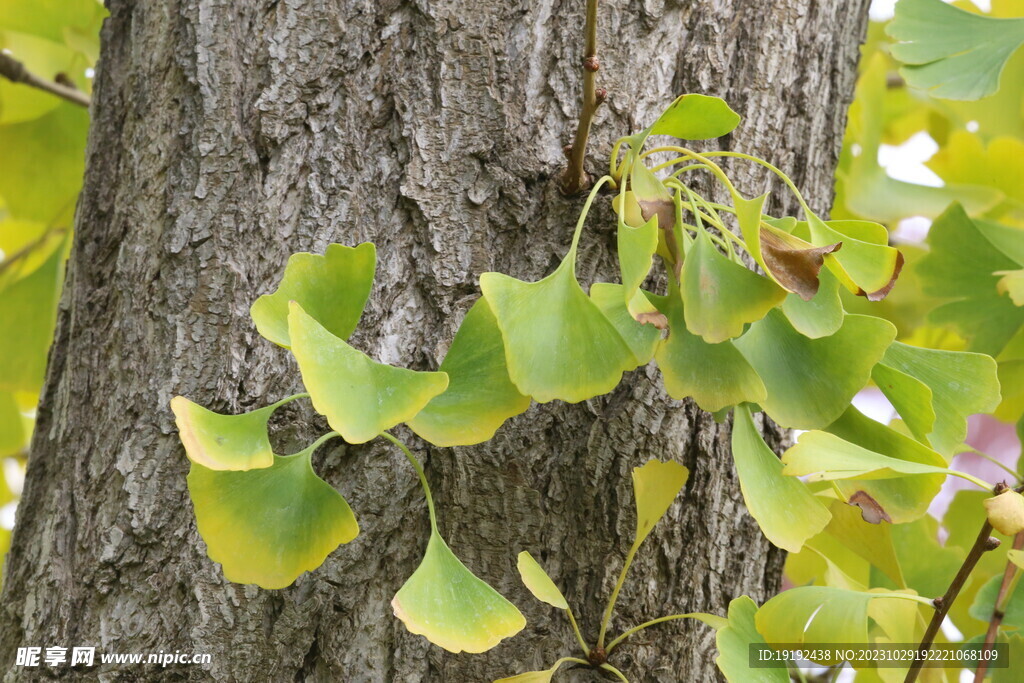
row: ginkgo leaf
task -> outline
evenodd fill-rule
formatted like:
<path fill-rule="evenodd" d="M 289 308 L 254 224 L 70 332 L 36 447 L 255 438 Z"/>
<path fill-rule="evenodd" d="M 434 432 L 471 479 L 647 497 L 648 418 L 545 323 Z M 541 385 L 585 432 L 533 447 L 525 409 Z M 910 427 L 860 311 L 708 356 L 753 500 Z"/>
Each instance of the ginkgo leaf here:
<path fill-rule="evenodd" d="M 436 396 L 444 392 L 448 385 L 448 376 L 442 372 L 419 372 L 378 363 L 331 333 L 305 312 L 297 302 L 291 302 L 288 322 L 292 353 L 297 360 L 303 381 L 315 409 L 326 417 L 329 423 L 347 442 L 356 444 L 368 441 L 387 429 L 413 418 Z"/>
<path fill-rule="evenodd" d="M 770 310 L 782 302 L 787 292 L 774 282 L 727 258 L 713 245 L 706 231 L 702 229 L 697 232 L 694 243 L 687 254 L 682 268 L 681 289 L 686 327 L 691 333 L 701 336 L 707 343 L 716 344 L 743 334 L 745 325 L 761 319 Z"/>
<path fill-rule="evenodd" d="M 170 403 L 186 454 L 192 462 L 211 470 L 238 471 L 270 467 L 275 463 L 275 458 L 267 432 L 267 424 L 274 410 L 301 395 L 297 395 L 248 413 L 233 415 L 227 415 L 213 412 L 181 396 L 174 397 Z"/>
<path fill-rule="evenodd" d="M 995 604 L 1004 576 L 1000 573 L 988 579 L 978 592 L 973 603 L 969 609 L 969 615 L 983 622 L 989 622 L 992 618 L 995 607 Z M 1007 593 L 1003 607 L 1002 627 L 1012 629 L 1024 628 L 1024 590 L 1019 580 Z"/>
<path fill-rule="evenodd" d="M 827 507 L 798 478 L 783 476 L 783 463 L 765 443 L 755 427 L 748 406 L 742 405 L 735 408 L 732 438 L 732 451 L 744 501 L 751 515 L 755 518 L 766 537 L 775 545 L 791 552 L 799 552 L 805 541 L 821 532 L 832 516 Z"/>
<path fill-rule="evenodd" d="M 647 135 L 667 135 L 686 140 L 702 140 L 720 137 L 734 130 L 741 120 L 739 115 L 731 109 L 725 101 L 719 98 L 700 94 L 685 94 L 676 98 L 647 131 Z"/>
<path fill-rule="evenodd" d="M 813 429 L 825 427 L 841 415 L 855 394 L 867 384 L 872 368 L 896 336 L 896 329 L 890 322 L 870 316 L 846 315 L 841 328 L 833 335 L 813 340 L 797 332 L 780 310 L 773 310 L 762 320 L 754 324 L 735 344 L 767 387 L 767 397 L 758 403 L 774 420 L 784 427 L 803 429 Z"/>
<path fill-rule="evenodd" d="M 789 476 L 805 476 L 812 481 L 824 481 L 842 479 L 881 479 L 896 478 L 906 475 L 944 475 L 949 472 L 948 468 L 929 464 L 894 458 L 868 450 L 828 432 L 818 431 L 809 431 L 800 435 L 798 442 L 785 453 L 782 460 L 785 466 L 784 473 Z"/>
<path fill-rule="evenodd" d="M 972 414 L 993 412 L 1000 403 L 1000 386 L 996 361 L 983 354 L 926 349 L 895 342 L 888 349 L 879 366 L 898 372 L 915 379 L 929 388 L 934 415 L 933 429 L 923 430 L 925 420 L 906 420 L 912 432 L 942 454 L 951 457 L 967 437 L 967 418 Z M 880 384 L 880 388 L 899 410 L 901 406 L 911 415 L 916 408 L 914 402 L 921 400 L 920 391 L 913 391 L 908 395 L 901 395 L 888 385 Z"/>
<path fill-rule="evenodd" d="M 1007 551 L 1007 559 L 1019 568 L 1024 569 L 1024 550 L 1011 549 Z"/>
<path fill-rule="evenodd" d="M 926 513 L 931 502 L 941 488 L 945 479 L 944 474 L 922 474 L 883 479 L 862 479 L 851 481 L 837 481 L 833 483 L 850 504 L 859 506 L 865 520 L 875 523 L 885 520 L 897 524 L 914 521 Z M 840 418 L 827 427 L 828 432 L 863 449 L 895 459 L 944 469 L 948 463 L 940 454 L 909 437 L 864 415 L 851 405 Z"/>
<path fill-rule="evenodd" d="M 758 403 L 767 397 L 764 383 L 732 342 L 728 341 L 717 344 L 709 344 L 687 330 L 683 317 L 682 302 L 678 291 L 673 290 L 667 297 L 650 297 L 669 320 L 669 337 L 656 349 L 655 358 L 662 375 L 666 391 L 672 398 L 681 399 L 691 396 L 702 410 L 713 412 L 744 402 Z"/>
<path fill-rule="evenodd" d="M 841 328 L 845 317 L 845 311 L 841 300 L 839 281 L 829 270 L 819 272 L 819 289 L 810 300 L 804 300 L 799 294 L 791 293 L 784 300 L 781 309 L 793 327 L 803 335 L 813 339 L 831 336 Z"/>
<path fill-rule="evenodd" d="M 637 523 L 634 547 L 638 547 L 664 515 L 686 483 L 689 473 L 687 468 L 674 461 L 663 462 L 656 460 L 650 460 L 645 465 L 633 469 L 632 474 L 634 493 L 637 515 Z"/>
<path fill-rule="evenodd" d="M 355 539 L 359 531 L 355 516 L 343 497 L 314 473 L 310 456 L 328 435 L 300 453 L 289 456 L 275 456 L 270 467 L 241 471 L 215 471 L 193 462 L 187 480 L 199 532 L 205 542 L 210 559 L 221 564 L 225 578 L 235 583 L 256 584 L 264 588 L 275 589 L 288 586 L 304 572 L 316 569 L 337 546 Z"/>
<path fill-rule="evenodd" d="M 636 367 L 633 352 L 595 303 L 583 291 L 574 275 L 575 253 L 571 251 L 556 271 L 538 282 L 524 282 L 499 273 L 484 273 L 480 279 L 481 289 L 496 318 L 503 337 L 509 376 L 520 392 L 541 403 L 557 399 L 574 403 L 611 391 L 619 382 L 623 373 Z"/>
<path fill-rule="evenodd" d="M 445 391 L 431 400 L 409 423 L 409 427 L 423 438 L 438 446 L 470 445 L 488 441 L 506 419 L 525 411 L 530 406 L 530 399 L 519 392 L 509 378 L 501 334 L 494 316 L 485 300 L 480 299 L 469 309 L 438 371 L 448 374 L 449 384 Z"/>
<path fill-rule="evenodd" d="M 251 307 L 250 314 L 260 334 L 268 340 L 285 348 L 290 346 L 288 325 L 289 301 L 295 301 L 325 329 L 340 339 L 347 339 L 356 328 L 370 293 L 375 272 L 376 256 L 374 243 L 367 242 L 354 247 L 330 244 L 323 255 L 308 253 L 297 253 L 290 256 L 281 281 L 274 294 L 260 296 Z"/>
<path fill-rule="evenodd" d="M 927 436 L 935 425 L 936 414 L 933 405 L 933 396 L 931 388 L 916 378 L 881 362 L 872 369 L 872 379 L 899 414 L 904 423 L 915 438 L 923 443 L 928 444 Z"/>
<path fill-rule="evenodd" d="M 573 658 L 563 658 L 556 661 L 554 665 L 549 669 L 541 671 L 533 671 L 495 680 L 494 683 L 550 683 L 554 675 L 564 662 L 573 661 Z"/>
<path fill-rule="evenodd" d="M 635 310 L 644 310 L 649 307 L 653 314 L 641 314 L 641 320 L 652 322 L 640 322 L 629 312 L 622 295 L 623 285 L 608 283 L 595 283 L 590 289 L 590 297 L 604 315 L 612 324 L 632 351 L 637 366 L 646 365 L 653 357 L 662 339 L 662 328 L 667 328 L 667 321 L 649 301 L 642 290 L 636 291 L 636 297 L 644 302 L 633 305 Z"/>
<path fill-rule="evenodd" d="M 569 606 L 564 596 L 538 562 L 527 551 L 523 551 L 518 555 L 517 566 L 522 581 L 534 596 L 539 600 L 559 609 L 568 610 Z"/>
<path fill-rule="evenodd" d="M 755 616 L 758 610 L 756 603 L 749 596 L 740 596 L 729 603 L 727 625 L 717 629 L 716 640 L 718 655 L 715 662 L 727 681 L 738 683 L 788 683 L 790 679 L 788 669 L 784 666 L 777 668 L 754 668 L 750 666 L 752 647 L 760 645 L 767 645 L 765 639 L 758 631 L 755 624 Z"/>
<path fill-rule="evenodd" d="M 896 6 L 894 18 L 887 28 L 887 33 L 898 42 L 890 46 L 891 54 L 904 65 L 899 72 L 910 86 L 927 90 L 932 97 L 957 100 L 977 100 L 998 91 L 1000 75 L 1009 58 L 1024 42 L 1024 18 L 993 18 L 962 10 L 939 0 L 900 0 Z"/>
<path fill-rule="evenodd" d="M 424 636 L 431 642 L 453 653 L 465 652 L 478 653 L 491 649 L 505 638 L 513 636 L 525 626 L 525 619 L 517 608 L 486 583 L 474 575 L 453 553 L 435 529 L 431 535 L 425 554 L 419 566 L 397 593 L 392 601 L 394 613 L 411 633 Z"/>
<path fill-rule="evenodd" d="M 841 243 L 843 247 L 825 255 L 825 263 L 831 271 L 848 290 L 871 301 L 880 301 L 891 291 L 903 267 L 904 259 L 902 253 L 887 244 L 887 240 L 880 243 L 858 238 L 864 236 L 863 231 L 874 227 L 881 228 L 884 241 L 886 238 L 884 228 L 877 224 L 864 221 L 823 221 L 812 214 L 809 221 L 809 229 L 812 243 L 819 246 Z M 857 229 L 861 234 L 850 234 Z"/>
<path fill-rule="evenodd" d="M 630 213 L 640 214 L 640 208 L 633 192 L 622 192 L 618 198 L 621 203 L 618 212 L 617 247 L 622 284 L 622 296 L 627 306 L 636 294 L 650 272 L 659 241 L 659 229 L 657 213 L 645 222 L 639 214 L 631 218 Z"/>
<path fill-rule="evenodd" d="M 999 276 L 999 281 L 997 282 L 996 289 L 999 294 L 1008 295 L 1015 306 L 1024 307 L 1024 269 L 1013 270 L 996 271 L 992 274 Z"/>

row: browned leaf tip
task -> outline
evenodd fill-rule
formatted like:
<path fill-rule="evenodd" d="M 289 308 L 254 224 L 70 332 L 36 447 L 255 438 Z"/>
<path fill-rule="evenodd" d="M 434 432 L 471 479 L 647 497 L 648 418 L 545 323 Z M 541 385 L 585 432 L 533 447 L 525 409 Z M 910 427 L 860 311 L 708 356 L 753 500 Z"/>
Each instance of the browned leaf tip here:
<path fill-rule="evenodd" d="M 634 317 L 640 324 L 650 324 L 660 330 L 667 330 L 669 327 L 668 319 L 663 313 L 655 311 L 653 312 L 643 312 Z"/>
<path fill-rule="evenodd" d="M 762 228 L 760 230 L 761 254 L 766 267 L 779 283 L 788 290 L 797 293 L 803 300 L 808 301 L 817 293 L 819 286 L 818 277 L 826 255 L 837 251 L 842 247 L 842 242 L 819 247 L 802 247 L 802 241 L 785 233 L 779 233 Z"/>
<path fill-rule="evenodd" d="M 659 228 L 667 233 L 671 232 L 675 225 L 675 206 L 671 199 L 662 199 L 646 200 L 638 200 L 641 211 L 641 214 L 644 221 L 649 221 L 653 215 L 657 215 Z"/>
<path fill-rule="evenodd" d="M 864 521 L 873 524 L 879 524 L 881 521 L 892 522 L 891 518 L 881 505 L 870 495 L 863 490 L 859 490 L 849 497 L 848 503 L 857 506 L 861 509 L 861 514 Z"/>
<path fill-rule="evenodd" d="M 893 288 L 900 274 L 904 264 L 904 257 L 901 251 L 897 251 L 897 255 L 896 260 L 891 278 L 885 286 L 873 292 L 865 292 L 862 290 L 858 290 L 857 295 L 864 296 L 870 301 L 879 301 L 885 298 Z"/>

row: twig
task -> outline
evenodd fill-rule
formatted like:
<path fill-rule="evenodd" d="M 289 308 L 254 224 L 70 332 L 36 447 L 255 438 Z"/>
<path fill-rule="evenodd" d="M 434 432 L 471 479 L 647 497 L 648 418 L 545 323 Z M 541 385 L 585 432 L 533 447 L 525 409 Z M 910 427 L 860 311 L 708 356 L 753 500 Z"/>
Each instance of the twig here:
<path fill-rule="evenodd" d="M 580 118 L 573 143 L 565 149 L 569 162 L 561 180 L 560 189 L 566 195 L 576 194 L 587 189 L 591 183 L 584 169 L 584 163 L 590 127 L 597 109 L 607 96 L 605 89 L 596 89 L 596 74 L 600 66 L 597 54 L 597 10 L 598 0 L 587 0 L 585 31 L 585 55 L 583 59 L 583 74 L 584 88 Z"/>
<path fill-rule="evenodd" d="M 925 659 L 948 612 L 970 574 L 983 554 L 998 547 L 999 543 L 998 539 L 990 536 L 993 528 L 990 523 L 986 520 L 962 565 L 953 579 L 944 595 L 934 600 L 935 611 L 918 648 L 918 654 L 907 673 L 904 683 L 912 683 L 917 680 Z"/>
<path fill-rule="evenodd" d="M 28 256 L 47 242 L 50 237 L 56 235 L 62 235 L 68 231 L 64 228 L 56 228 L 51 225 L 43 233 L 40 237 L 25 245 L 17 251 L 5 257 L 0 263 L 0 276 L 4 273 L 16 263 L 20 260 Z"/>
<path fill-rule="evenodd" d="M 72 87 L 53 81 L 46 80 L 30 72 L 23 63 L 7 54 L 0 52 L 0 76 L 5 78 L 15 83 L 21 83 L 44 91 L 83 107 L 88 108 L 91 100 L 88 95 Z"/>
<path fill-rule="evenodd" d="M 975 683 L 980 683 L 984 680 L 988 662 L 984 657 L 984 653 L 991 649 L 995 642 L 999 628 L 1005 615 L 1005 602 L 1010 592 L 1011 585 L 1014 584 L 1020 570 L 1013 562 L 1008 560 L 1000 586 L 993 605 L 993 613 L 985 636 L 983 649 L 976 670 Z M 1014 538 L 1013 549 L 1018 550 L 1024 547 L 1024 532 L 1018 532 Z"/>

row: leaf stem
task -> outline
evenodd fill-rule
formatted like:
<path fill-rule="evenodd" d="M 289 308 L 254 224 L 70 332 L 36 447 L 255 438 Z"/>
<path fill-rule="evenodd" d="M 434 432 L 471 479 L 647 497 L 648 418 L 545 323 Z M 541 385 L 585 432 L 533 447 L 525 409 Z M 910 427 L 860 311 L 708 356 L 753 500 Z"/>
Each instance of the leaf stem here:
<path fill-rule="evenodd" d="M 975 541 L 944 595 L 934 601 L 935 611 L 918 648 L 918 654 L 911 665 L 903 683 L 914 683 L 920 674 L 922 666 L 946 616 L 970 574 L 984 553 L 998 546 L 998 542 L 990 537 L 992 530 L 991 524 L 986 520 L 983 524 Z"/>
<path fill-rule="evenodd" d="M 607 671 L 613 674 L 618 678 L 625 683 L 629 683 L 629 681 L 623 673 L 616 668 L 609 664 L 604 663 L 600 665 L 600 669 Z"/>
<path fill-rule="evenodd" d="M 301 398 L 307 398 L 311 395 L 305 392 L 301 392 L 296 394 L 286 397 L 270 405 L 274 410 L 290 402 L 297 400 Z"/>
<path fill-rule="evenodd" d="M 605 176 L 601 177 L 592 188 L 582 209 L 577 223 L 575 228 L 571 245 L 569 252 L 574 259 L 584 224 L 590 209 L 598 193 L 604 184 L 612 181 L 611 176 Z"/>
<path fill-rule="evenodd" d="M 576 620 L 573 612 L 571 608 L 567 607 L 566 611 L 570 622 L 576 637 L 582 649 L 585 656 L 589 655 L 590 649 L 584 638 Z"/>
<path fill-rule="evenodd" d="M 600 628 L 597 648 L 603 648 L 607 630 L 617 599 L 622 588 L 630 566 L 639 548 L 639 544 L 634 543 L 627 554 L 621 571 L 605 610 Z"/>
<path fill-rule="evenodd" d="M 88 95 L 74 88 L 52 81 L 45 80 L 29 71 L 22 62 L 7 54 L 0 53 L 0 75 L 13 83 L 20 83 L 49 93 L 81 107 L 88 108 L 91 101 Z"/>
<path fill-rule="evenodd" d="M 380 436 L 391 442 L 403 452 L 415 470 L 418 476 L 426 498 L 431 527 L 435 534 L 439 533 L 438 528 L 434 504 L 429 485 L 423 468 L 420 463 L 405 444 L 389 433 L 385 431 L 380 433 Z"/>
<path fill-rule="evenodd" d="M 996 465 L 1005 471 L 1013 477 L 1015 481 L 1020 481 L 1020 474 L 1007 466 L 998 459 L 990 455 L 970 446 L 967 446 L 967 451 L 982 457 Z"/>
<path fill-rule="evenodd" d="M 694 618 L 694 614 L 689 613 L 685 614 L 677 614 L 662 617 L 645 622 L 625 632 L 610 642 L 606 649 L 606 653 L 610 655 L 616 646 L 632 635 L 651 626 L 670 621 L 688 618 Z"/>
<path fill-rule="evenodd" d="M 603 98 L 599 98 L 596 86 L 596 74 L 599 68 L 597 53 L 597 14 L 598 4 L 597 0 L 587 0 L 585 26 L 585 55 L 583 61 L 583 82 L 584 88 L 581 111 L 574 140 L 569 151 L 569 163 L 562 177 L 560 188 L 563 194 L 570 195 L 580 192 L 588 186 L 588 178 L 584 168 L 586 149 L 590 129 L 595 113 Z"/>
<path fill-rule="evenodd" d="M 1008 559 L 1004 573 L 993 607 L 993 612 L 985 635 L 982 656 L 979 658 L 975 676 L 975 683 L 980 683 L 984 680 L 988 663 L 983 654 L 991 649 L 996 640 L 999 628 L 1005 615 L 1006 602 L 1013 593 L 1021 574 L 1020 569 L 1016 564 Z M 1019 550 L 1024 547 L 1024 532 L 1020 532 L 1015 535 L 1013 545 L 1013 550 Z"/>

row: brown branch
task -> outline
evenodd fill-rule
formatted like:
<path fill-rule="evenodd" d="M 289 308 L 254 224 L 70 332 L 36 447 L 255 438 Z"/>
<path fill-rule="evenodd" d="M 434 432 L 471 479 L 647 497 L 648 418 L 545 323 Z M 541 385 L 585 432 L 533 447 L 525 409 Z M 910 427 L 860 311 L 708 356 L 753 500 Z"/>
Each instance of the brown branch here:
<path fill-rule="evenodd" d="M 574 140 L 572 144 L 566 148 L 569 164 L 561 179 L 560 188 L 564 195 L 572 195 L 587 189 L 591 181 L 584 169 L 586 150 L 591 124 L 597 109 L 607 96 L 606 90 L 596 88 L 596 74 L 600 66 L 597 54 L 597 10 L 598 0 L 587 0 L 585 31 L 585 55 L 583 59 L 583 77 L 584 89 L 580 116 Z"/>
<path fill-rule="evenodd" d="M 1013 562 L 1008 560 L 1000 586 L 993 605 L 993 612 L 984 641 L 984 647 L 976 669 L 975 683 L 981 683 L 984 679 L 988 664 L 984 657 L 984 653 L 991 649 L 995 643 L 999 628 L 1004 616 L 1005 603 L 1011 585 L 1019 569 Z M 1013 549 L 1018 550 L 1024 547 L 1024 532 L 1018 532 L 1014 538 Z"/>
<path fill-rule="evenodd" d="M 74 88 L 61 83 L 43 79 L 30 72 L 23 63 L 7 54 L 0 52 L 0 76 L 5 78 L 15 83 L 21 83 L 44 91 L 83 107 L 88 108 L 91 100 L 88 95 Z"/>
<path fill-rule="evenodd" d="M 908 671 L 904 683 L 912 683 L 917 680 L 925 659 L 948 612 L 970 574 L 983 554 L 998 547 L 999 540 L 990 536 L 992 529 L 991 524 L 986 520 L 981 529 L 976 540 L 959 570 L 953 579 L 944 595 L 934 600 L 935 611 L 919 646 L 917 656 Z"/>

